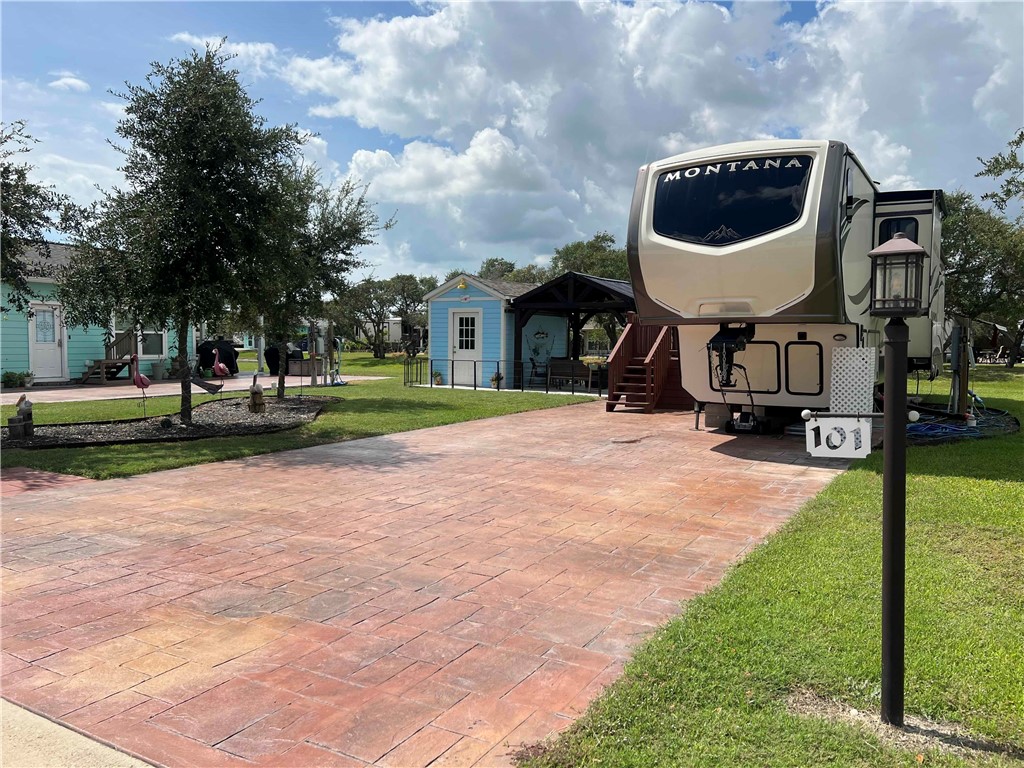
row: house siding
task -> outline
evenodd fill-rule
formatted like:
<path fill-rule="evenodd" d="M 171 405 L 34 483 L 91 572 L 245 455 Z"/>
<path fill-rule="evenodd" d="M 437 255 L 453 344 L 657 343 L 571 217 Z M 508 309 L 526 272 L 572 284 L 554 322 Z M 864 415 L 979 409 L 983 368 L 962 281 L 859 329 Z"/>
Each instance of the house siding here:
<path fill-rule="evenodd" d="M 29 352 L 29 320 L 27 315 L 11 310 L 0 315 L 0 371 L 30 371 Z M 67 364 L 66 374 L 69 380 L 74 381 L 81 378 L 88 368 L 85 362 L 103 359 L 107 329 L 99 327 L 86 328 L 73 326 L 65 329 Z M 30 287 L 44 302 L 53 295 L 54 285 L 47 283 L 30 282 Z M 151 376 L 153 359 L 142 358 L 140 362 L 140 371 Z M 173 333 L 168 333 L 168 359 L 176 355 L 176 343 Z M 10 290 L 7 285 L 2 285 L 2 301 L 6 308 Z M 188 342 L 191 349 L 195 349 L 194 331 L 189 329 Z M 129 374 L 126 367 L 119 378 L 127 378 Z"/>
<path fill-rule="evenodd" d="M 3 372 L 13 371 L 14 372 L 29 371 L 28 334 L 28 319 L 26 315 L 13 311 L 5 312 L 0 316 L 0 366 Z M 7 307 L 10 290 L 7 285 L 2 285 L 2 297 L 3 307 Z"/>

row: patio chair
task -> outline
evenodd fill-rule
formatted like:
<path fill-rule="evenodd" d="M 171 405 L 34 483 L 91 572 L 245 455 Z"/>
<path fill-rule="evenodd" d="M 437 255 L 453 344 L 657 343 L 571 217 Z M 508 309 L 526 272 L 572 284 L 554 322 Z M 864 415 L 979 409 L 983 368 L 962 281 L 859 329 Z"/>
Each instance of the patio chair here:
<path fill-rule="evenodd" d="M 548 368 L 547 362 L 540 362 L 535 358 L 531 356 L 529 359 L 531 364 L 531 368 L 529 380 L 529 386 L 534 386 L 535 380 L 545 384 L 547 380 Z"/>

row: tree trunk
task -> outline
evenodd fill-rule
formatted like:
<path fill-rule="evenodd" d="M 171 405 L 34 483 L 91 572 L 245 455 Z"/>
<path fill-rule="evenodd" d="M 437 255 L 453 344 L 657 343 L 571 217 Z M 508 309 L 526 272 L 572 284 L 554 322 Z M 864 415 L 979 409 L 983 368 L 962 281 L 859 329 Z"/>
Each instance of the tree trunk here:
<path fill-rule="evenodd" d="M 610 344 L 609 349 L 614 349 L 618 339 L 618 325 L 614 318 L 610 318 L 602 322 L 602 327 L 609 338 Z"/>
<path fill-rule="evenodd" d="M 188 362 L 188 323 L 182 320 L 177 327 L 177 359 L 179 366 L 179 376 L 181 380 L 181 393 L 180 416 L 182 424 L 192 424 L 192 406 L 191 383 L 192 372 Z"/>
<path fill-rule="evenodd" d="M 289 363 L 287 344 L 284 340 L 278 343 L 279 359 L 279 368 L 276 399 L 281 400 L 285 399 L 285 378 Z"/>

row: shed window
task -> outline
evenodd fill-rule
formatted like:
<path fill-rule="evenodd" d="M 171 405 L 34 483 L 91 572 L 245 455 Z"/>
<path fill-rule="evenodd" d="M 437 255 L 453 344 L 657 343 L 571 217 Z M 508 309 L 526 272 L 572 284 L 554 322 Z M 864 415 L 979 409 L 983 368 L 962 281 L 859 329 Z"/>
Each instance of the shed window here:
<path fill-rule="evenodd" d="M 461 350 L 475 350 L 475 316 L 460 316 L 458 319 L 458 348 Z"/>
<path fill-rule="evenodd" d="M 657 234 L 679 240 L 711 246 L 723 246 L 760 236 L 793 224 L 802 216 L 813 157 L 806 155 L 787 156 L 783 155 L 711 163 L 668 171 L 661 174 L 656 183 L 652 226 Z"/>
<path fill-rule="evenodd" d="M 918 219 L 911 217 L 906 217 L 902 218 L 889 218 L 882 221 L 880 226 L 879 239 L 879 244 L 884 243 L 891 239 L 896 233 L 901 232 L 914 242 L 918 242 Z"/>

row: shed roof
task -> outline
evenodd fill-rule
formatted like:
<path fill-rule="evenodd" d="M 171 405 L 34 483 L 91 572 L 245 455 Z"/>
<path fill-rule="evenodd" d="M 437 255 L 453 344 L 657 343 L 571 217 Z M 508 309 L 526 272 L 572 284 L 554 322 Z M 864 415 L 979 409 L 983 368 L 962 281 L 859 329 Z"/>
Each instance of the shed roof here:
<path fill-rule="evenodd" d="M 502 280 L 488 279 L 473 276 L 474 280 L 487 286 L 507 298 L 513 299 L 526 293 L 538 287 L 538 283 L 525 283 L 511 282 Z"/>
<path fill-rule="evenodd" d="M 480 289 L 496 297 L 511 300 L 537 287 L 536 283 L 519 283 L 500 280 L 486 279 L 467 273 L 461 273 L 424 296 L 425 300 L 430 300 L 446 293 L 457 285 L 463 279 Z"/>

